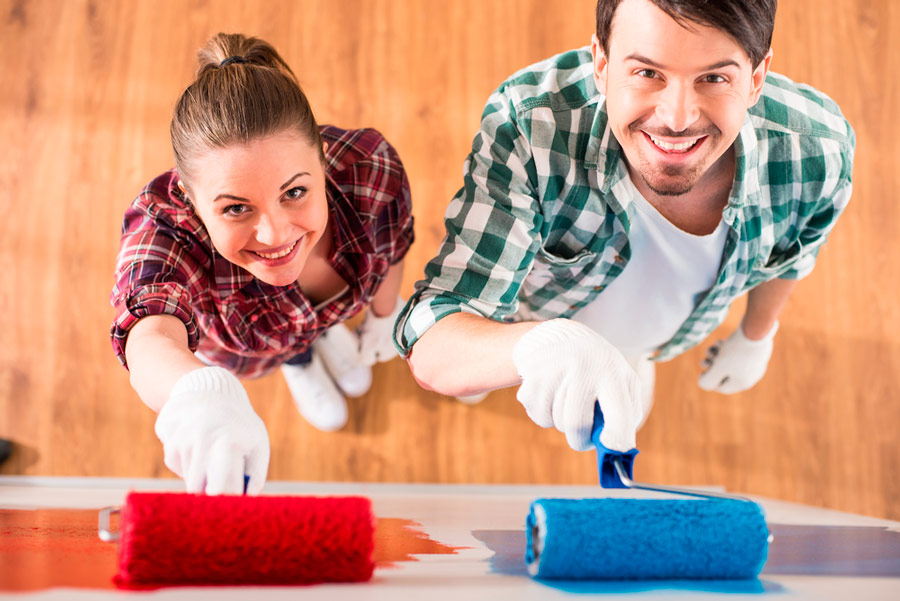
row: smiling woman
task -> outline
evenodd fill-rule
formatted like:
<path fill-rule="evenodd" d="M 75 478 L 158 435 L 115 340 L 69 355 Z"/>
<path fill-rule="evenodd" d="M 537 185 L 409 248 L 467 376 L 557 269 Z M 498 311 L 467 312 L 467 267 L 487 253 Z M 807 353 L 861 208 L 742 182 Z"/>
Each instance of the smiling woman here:
<path fill-rule="evenodd" d="M 319 126 L 292 71 L 269 43 L 237 34 L 218 34 L 200 51 L 198 76 L 177 102 L 170 128 L 176 167 L 150 181 L 126 213 L 112 299 L 117 313 L 111 332 L 115 353 L 131 373 L 131 384 L 145 403 L 159 413 L 155 430 L 164 447 L 166 465 L 185 480 L 189 491 L 220 493 L 258 492 L 264 484 L 270 452 L 266 428 L 253 409 L 238 377 L 257 377 L 280 366 L 298 409 L 311 424 L 325 431 L 342 428 L 349 414 L 344 397 L 364 394 L 371 383 L 371 364 L 397 356 L 390 338 L 397 311 L 403 259 L 413 239 L 409 184 L 397 153 L 378 131 Z M 358 334 L 350 331 L 341 323 L 368 308 Z"/>

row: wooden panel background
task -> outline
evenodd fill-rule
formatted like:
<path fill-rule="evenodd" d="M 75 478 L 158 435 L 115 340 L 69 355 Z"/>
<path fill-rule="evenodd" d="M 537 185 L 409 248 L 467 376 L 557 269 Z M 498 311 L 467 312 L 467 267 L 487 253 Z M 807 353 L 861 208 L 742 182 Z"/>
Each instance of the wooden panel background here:
<path fill-rule="evenodd" d="M 461 183 L 461 167 L 487 96 L 510 73 L 542 58 L 587 43 L 593 28 L 593 0 L 280 0 L 232 2 L 207 0 L 59 1 L 0 0 L 0 126 L 5 149 L 0 164 L 0 258 L 0 436 L 17 442 L 15 454 L 0 471 L 7 474 L 135 477 L 168 476 L 153 429 L 154 414 L 138 400 L 110 349 L 108 298 L 122 212 L 144 183 L 172 164 L 167 127 L 175 98 L 192 77 L 195 50 L 216 31 L 241 31 L 272 41 L 298 73 L 321 122 L 378 128 L 396 145 L 408 169 L 414 196 L 418 240 L 409 256 L 403 292 L 408 293 L 442 238 L 442 210 Z M 858 133 L 854 197 L 814 272 L 804 281 L 786 309 L 769 373 L 753 391 L 728 397 L 701 392 L 696 385 L 702 352 L 699 348 L 659 368 L 656 408 L 639 437 L 638 476 L 659 483 L 722 484 L 731 489 L 900 520 L 900 417 L 899 204 L 896 190 L 900 56 L 900 3 L 890 0 L 782 0 L 776 27 L 774 69 L 824 90 L 839 102 Z M 272 448 L 271 479 L 507 483 L 595 483 L 594 454 L 570 452 L 559 434 L 532 426 L 510 390 L 497 392 L 474 408 L 419 389 L 401 360 L 377 367 L 372 391 L 352 404 L 350 425 L 337 434 L 316 433 L 298 416 L 279 375 L 248 383 L 253 403 L 269 427 Z M 738 324 L 740 303 L 721 333 Z"/>

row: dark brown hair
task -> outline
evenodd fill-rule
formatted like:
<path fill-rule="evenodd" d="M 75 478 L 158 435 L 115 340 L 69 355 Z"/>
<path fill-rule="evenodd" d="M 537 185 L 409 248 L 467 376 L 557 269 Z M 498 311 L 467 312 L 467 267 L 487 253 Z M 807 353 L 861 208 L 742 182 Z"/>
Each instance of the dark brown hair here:
<path fill-rule="evenodd" d="M 189 175 L 191 158 L 209 148 L 223 148 L 235 143 L 242 143 L 288 130 L 296 131 L 319 149 L 320 159 L 324 162 L 322 143 L 318 127 L 310 105 L 293 72 L 273 47 L 263 40 L 238 34 L 218 33 L 198 53 L 198 69 L 196 79 L 182 94 L 175 107 L 170 129 L 176 168 L 183 178 Z"/>
<path fill-rule="evenodd" d="M 776 10 L 777 0 L 649 0 L 656 6 L 665 12 L 681 25 L 692 23 L 712 27 L 725 33 L 734 39 L 745 51 L 749 57 L 752 66 L 756 68 L 763 59 L 770 48 Z M 612 22 L 614 14 L 621 0 L 598 0 L 596 10 L 596 33 L 604 53 L 608 56 Z"/>

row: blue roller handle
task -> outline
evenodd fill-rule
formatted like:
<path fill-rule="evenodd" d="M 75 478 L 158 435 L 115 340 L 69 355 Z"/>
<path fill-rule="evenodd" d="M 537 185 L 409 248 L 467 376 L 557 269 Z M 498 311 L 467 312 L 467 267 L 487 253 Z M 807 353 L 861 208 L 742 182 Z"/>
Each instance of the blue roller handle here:
<path fill-rule="evenodd" d="M 633 448 L 625 453 L 608 449 L 600 442 L 600 435 L 604 425 L 604 418 L 599 403 L 595 403 L 591 439 L 596 448 L 600 485 L 604 488 L 627 488 L 621 480 L 613 465 L 613 459 L 619 458 L 629 478 L 632 478 L 634 459 L 639 450 Z"/>

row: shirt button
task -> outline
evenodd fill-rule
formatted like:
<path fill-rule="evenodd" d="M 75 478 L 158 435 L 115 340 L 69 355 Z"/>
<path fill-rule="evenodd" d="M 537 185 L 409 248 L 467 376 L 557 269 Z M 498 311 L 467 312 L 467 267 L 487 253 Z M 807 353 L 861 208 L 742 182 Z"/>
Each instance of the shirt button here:
<path fill-rule="evenodd" d="M 601 285 L 597 285 L 593 287 L 594 292 L 595 291 L 600 292 L 603 290 L 604 290 L 605 286 Z"/>
<path fill-rule="evenodd" d="M 655 358 L 659 357 L 661 353 L 661 349 L 656 349 L 650 356 L 651 358 Z"/>
<path fill-rule="evenodd" d="M 253 324 L 254 323 L 258 320 L 259 316 L 257 314 L 253 314 L 252 316 L 251 314 L 250 320 Z"/>
<path fill-rule="evenodd" d="M 570 305 L 568 309 L 573 311 L 578 309 L 578 306 L 576 305 Z"/>
<path fill-rule="evenodd" d="M 618 263 L 623 263 L 624 261 L 623 257 L 620 255 L 616 255 L 614 259 L 615 262 Z"/>

